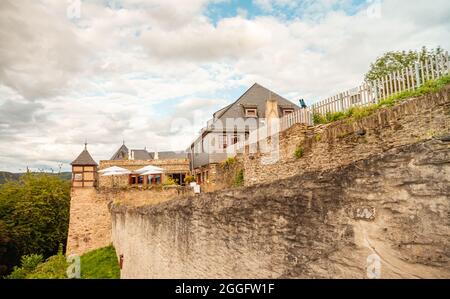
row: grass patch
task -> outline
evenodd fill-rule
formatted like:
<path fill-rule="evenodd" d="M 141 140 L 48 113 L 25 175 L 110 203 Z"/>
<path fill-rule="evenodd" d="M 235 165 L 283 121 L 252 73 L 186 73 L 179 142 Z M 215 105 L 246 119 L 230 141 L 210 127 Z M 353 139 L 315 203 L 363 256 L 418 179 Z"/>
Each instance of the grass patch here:
<path fill-rule="evenodd" d="M 299 146 L 298 146 L 295 151 L 294 154 L 294 156 L 298 159 L 302 157 L 303 157 L 304 153 L 304 151 L 303 147 Z"/>
<path fill-rule="evenodd" d="M 426 82 L 421 86 L 415 90 L 411 91 L 406 91 L 395 94 L 375 104 L 363 107 L 353 107 L 343 112 L 326 113 L 325 115 L 317 114 L 313 114 L 313 120 L 315 125 L 320 124 L 327 124 L 335 121 L 352 118 L 352 119 L 357 120 L 361 119 L 374 113 L 381 108 L 390 107 L 394 106 L 398 102 L 410 98 L 422 96 L 426 94 L 439 92 L 448 84 L 450 83 L 450 75 L 446 75 L 436 80 L 431 80 Z"/>
<path fill-rule="evenodd" d="M 81 278 L 86 279 L 120 279 L 120 271 L 115 250 L 111 245 L 106 247 L 98 249 L 88 252 L 81 256 Z"/>

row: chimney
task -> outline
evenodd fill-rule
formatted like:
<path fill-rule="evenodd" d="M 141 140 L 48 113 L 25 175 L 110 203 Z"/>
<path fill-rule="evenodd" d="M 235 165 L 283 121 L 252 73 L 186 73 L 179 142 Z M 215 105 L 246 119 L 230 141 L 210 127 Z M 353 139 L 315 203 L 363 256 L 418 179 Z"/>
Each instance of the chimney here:
<path fill-rule="evenodd" d="M 279 116 L 278 113 L 278 104 L 276 100 L 274 100 L 270 99 L 266 101 L 266 106 L 265 117 L 268 123 L 271 119 L 280 117 Z"/>

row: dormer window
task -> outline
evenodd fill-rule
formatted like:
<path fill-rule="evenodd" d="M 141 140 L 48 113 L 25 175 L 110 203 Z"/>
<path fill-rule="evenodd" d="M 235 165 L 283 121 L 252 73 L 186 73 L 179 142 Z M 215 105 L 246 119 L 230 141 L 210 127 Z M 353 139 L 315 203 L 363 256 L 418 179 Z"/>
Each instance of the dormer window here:
<path fill-rule="evenodd" d="M 294 109 L 283 109 L 283 116 L 289 114 L 290 114 L 294 112 Z"/>
<path fill-rule="evenodd" d="M 255 108 L 246 108 L 245 111 L 245 117 L 257 117 L 257 109 Z"/>

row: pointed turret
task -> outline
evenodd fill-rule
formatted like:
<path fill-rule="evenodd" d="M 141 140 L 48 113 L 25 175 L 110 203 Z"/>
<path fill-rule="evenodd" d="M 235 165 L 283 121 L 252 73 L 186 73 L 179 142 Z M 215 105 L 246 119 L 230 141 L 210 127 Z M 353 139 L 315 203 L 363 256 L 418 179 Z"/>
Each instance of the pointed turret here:
<path fill-rule="evenodd" d="M 85 147 L 84 149 L 75 160 L 71 163 L 72 167 L 72 187 L 95 187 L 97 180 L 97 168 L 98 164 L 94 160 L 90 154 L 87 149 L 87 142 L 85 142 Z"/>
<path fill-rule="evenodd" d="M 85 143 L 85 147 L 83 151 L 80 154 L 71 164 L 73 166 L 98 166 L 98 165 L 94 160 L 90 154 L 87 149 L 87 143 Z"/>

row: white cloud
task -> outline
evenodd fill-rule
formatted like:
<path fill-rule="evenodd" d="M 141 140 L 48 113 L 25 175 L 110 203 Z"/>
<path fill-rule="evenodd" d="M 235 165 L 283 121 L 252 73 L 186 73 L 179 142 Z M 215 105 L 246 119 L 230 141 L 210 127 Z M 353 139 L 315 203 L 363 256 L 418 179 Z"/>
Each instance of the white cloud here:
<path fill-rule="evenodd" d="M 273 6 L 272 4 L 273 0 L 253 0 L 253 2 L 256 6 L 260 7 L 263 11 L 270 12 L 273 10 Z"/>
<path fill-rule="evenodd" d="M 1 46 L 0 63 L 0 82 L 15 89 L 19 93 L 29 98 L 44 97 L 54 94 L 66 85 L 72 76 L 83 71 L 83 65 L 88 54 L 88 49 L 78 42 L 77 34 L 60 13 L 58 9 L 52 10 L 53 6 L 49 6 L 39 2 L 15 1 L 0 1 L 0 42 Z"/>
<path fill-rule="evenodd" d="M 214 111 L 234 100 L 229 94 L 246 88 L 256 81 L 293 100 L 300 98 L 317 100 L 358 84 L 372 61 L 388 50 L 416 49 L 422 46 L 450 48 L 450 2 L 442 0 L 416 2 L 387 0 L 381 2 L 380 17 L 370 17 L 363 5 L 351 14 L 347 14 L 351 1 L 306 1 L 274 0 L 253 2 L 272 11 L 271 15 L 248 19 L 245 13 L 213 23 L 203 14 L 211 0 L 176 1 L 172 0 L 122 0 L 117 6 L 105 7 L 103 0 L 82 1 L 80 19 L 71 20 L 66 17 L 67 2 L 51 0 L 31 1 L 0 1 L 0 112 L 0 169 L 15 170 L 27 166 L 57 165 L 58 161 L 69 162 L 79 153 L 85 138 L 95 159 L 109 158 L 124 137 L 131 147 L 183 150 Z M 298 15 L 289 20 L 282 17 L 287 8 Z"/>

